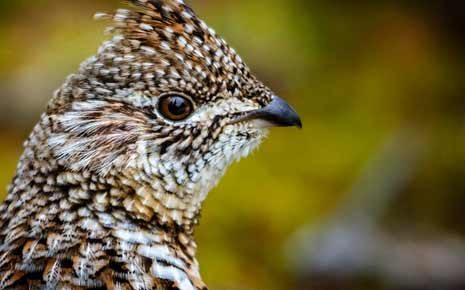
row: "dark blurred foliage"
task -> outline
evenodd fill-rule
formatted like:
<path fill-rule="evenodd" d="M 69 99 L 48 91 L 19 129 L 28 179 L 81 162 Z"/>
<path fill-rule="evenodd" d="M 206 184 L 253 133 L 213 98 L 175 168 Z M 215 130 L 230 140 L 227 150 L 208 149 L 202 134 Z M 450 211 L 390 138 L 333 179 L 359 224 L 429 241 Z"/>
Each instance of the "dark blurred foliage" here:
<path fill-rule="evenodd" d="M 381 162 L 372 186 L 368 177 L 367 186 L 358 185 L 360 175 L 366 175 L 365 163 L 379 155 L 397 132 L 412 132 L 405 140 L 421 139 L 422 153 L 415 167 L 399 186 L 390 188 L 393 199 L 384 205 L 383 214 L 377 217 L 377 236 L 390 240 L 386 247 L 405 249 L 405 239 L 391 240 L 402 228 L 411 232 L 419 253 L 425 242 L 416 232 L 434 233 L 434 242 L 451 236 L 465 238 L 465 227 L 462 221 L 465 210 L 465 56 L 464 52 L 465 7 L 464 1 L 399 1 L 247 0 L 191 0 L 196 11 L 237 49 L 256 74 L 279 94 L 290 101 L 303 117 L 305 130 L 273 130 L 265 144 L 251 157 L 232 167 L 220 185 L 208 198 L 198 232 L 199 256 L 204 278 L 213 289 L 310 289 L 318 283 L 295 286 L 296 270 L 288 259 L 303 250 L 287 242 L 302 225 L 319 226 L 313 233 L 326 237 L 325 229 L 330 232 L 340 209 L 360 187 L 374 196 L 361 206 L 368 206 L 377 199 L 376 185 L 393 170 L 384 172 Z M 93 12 L 113 9 L 121 5 L 119 1 L 1 0 L 0 7 L 0 181 L 3 188 L 11 178 L 24 140 L 52 94 L 68 74 L 76 70 L 80 62 L 94 53 L 103 38 L 104 23 L 92 21 Z M 361 279 L 366 289 L 375 290 L 388 280 L 366 274 Z M 362 289 L 347 281 L 336 289 Z M 350 245 L 349 234 L 336 237 L 343 245 Z"/>

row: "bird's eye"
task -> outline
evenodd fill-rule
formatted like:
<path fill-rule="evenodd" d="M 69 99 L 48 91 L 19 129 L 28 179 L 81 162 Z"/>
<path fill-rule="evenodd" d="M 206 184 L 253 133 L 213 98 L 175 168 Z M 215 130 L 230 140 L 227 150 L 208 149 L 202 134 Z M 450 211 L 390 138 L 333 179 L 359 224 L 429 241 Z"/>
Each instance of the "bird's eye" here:
<path fill-rule="evenodd" d="M 191 100 L 181 95 L 175 94 L 167 95 L 161 97 L 158 104 L 158 109 L 161 114 L 166 118 L 173 121 L 180 121 L 185 119 L 190 116 L 194 109 L 194 106 Z"/>

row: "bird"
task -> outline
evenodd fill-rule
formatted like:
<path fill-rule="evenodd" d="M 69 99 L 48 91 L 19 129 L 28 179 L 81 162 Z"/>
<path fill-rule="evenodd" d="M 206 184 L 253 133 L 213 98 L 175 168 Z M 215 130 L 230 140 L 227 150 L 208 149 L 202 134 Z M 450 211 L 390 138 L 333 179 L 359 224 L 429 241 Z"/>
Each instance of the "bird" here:
<path fill-rule="evenodd" d="M 202 205 L 208 193 L 219 181 L 231 163 L 246 156 L 262 142 L 271 127 L 303 127 L 297 112 L 288 103 L 255 77 L 239 55 L 182 0 L 130 0 L 126 8 L 107 13 L 97 13 L 96 18 L 109 22 L 110 37 L 101 45 L 96 54 L 83 62 L 77 72 L 67 77 L 64 83 L 54 94 L 26 142 L 6 198 L 0 207 L 0 289 L 107 289 L 206 290 L 196 258 L 195 228 L 198 223 Z"/>

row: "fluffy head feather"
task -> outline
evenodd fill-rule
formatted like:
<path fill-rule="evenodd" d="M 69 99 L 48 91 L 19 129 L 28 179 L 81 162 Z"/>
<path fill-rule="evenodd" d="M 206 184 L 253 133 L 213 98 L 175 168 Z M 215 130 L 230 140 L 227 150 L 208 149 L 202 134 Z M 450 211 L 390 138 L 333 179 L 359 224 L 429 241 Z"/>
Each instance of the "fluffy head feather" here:
<path fill-rule="evenodd" d="M 73 171 L 88 171 L 99 176 L 133 179 L 150 184 L 144 194 L 150 194 L 157 201 L 156 195 L 179 199 L 175 206 L 197 212 L 208 191 L 215 185 L 231 162 L 247 154 L 258 145 L 266 134 L 266 130 L 249 122 L 233 122 L 237 117 L 246 112 L 258 109 L 271 101 L 273 93 L 254 77 L 236 52 L 210 28 L 182 1 L 166 1 L 138 0 L 133 2 L 134 8 L 130 10 L 121 9 L 111 14 L 97 14 L 98 18 L 110 19 L 112 23 L 109 29 L 114 34 L 113 38 L 103 44 L 96 55 L 83 63 L 78 74 L 72 75 L 57 93 L 47 110 L 55 125 L 48 139 L 48 146 L 52 149 L 54 157 L 61 166 Z M 187 119 L 175 122 L 163 116 L 157 107 L 161 97 L 169 94 L 183 95 L 193 102 L 194 111 Z M 151 205 L 145 211 L 158 212 Z"/>

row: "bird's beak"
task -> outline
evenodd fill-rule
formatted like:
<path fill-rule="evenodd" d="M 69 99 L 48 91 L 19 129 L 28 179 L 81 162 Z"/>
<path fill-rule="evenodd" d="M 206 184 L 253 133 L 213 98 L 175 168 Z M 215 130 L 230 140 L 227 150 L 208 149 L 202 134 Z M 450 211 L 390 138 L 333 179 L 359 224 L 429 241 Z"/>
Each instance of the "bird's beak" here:
<path fill-rule="evenodd" d="M 294 126 L 302 129 L 302 123 L 300 118 L 297 113 L 286 101 L 281 98 L 277 96 L 273 96 L 272 101 L 266 106 L 260 109 L 255 110 L 244 113 L 240 117 L 236 119 L 236 122 L 251 121 L 261 127 L 289 127 Z"/>

